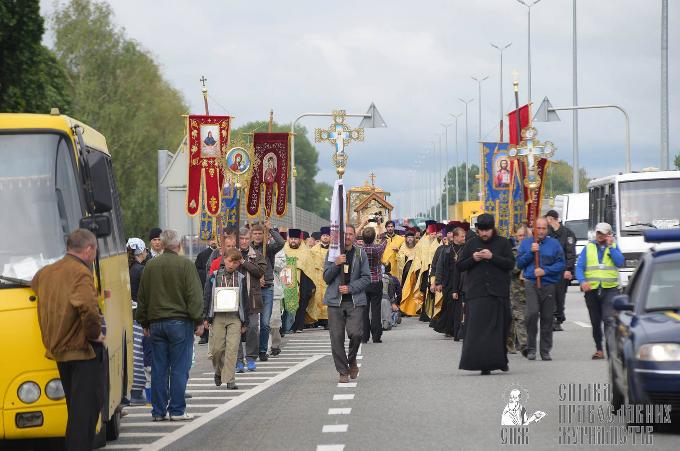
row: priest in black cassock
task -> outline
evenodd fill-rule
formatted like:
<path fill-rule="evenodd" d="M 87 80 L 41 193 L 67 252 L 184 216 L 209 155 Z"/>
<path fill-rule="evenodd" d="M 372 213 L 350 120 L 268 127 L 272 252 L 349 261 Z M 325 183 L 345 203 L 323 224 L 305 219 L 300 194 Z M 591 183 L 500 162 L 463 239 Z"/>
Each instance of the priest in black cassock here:
<path fill-rule="evenodd" d="M 466 301 L 468 310 L 465 335 L 459 368 L 464 370 L 481 371 L 481 375 L 487 375 L 494 370 L 508 371 L 508 362 L 506 350 L 506 338 L 508 334 L 511 320 L 510 297 L 510 273 L 516 263 L 509 240 L 498 235 L 495 226 L 494 217 L 489 214 L 483 214 L 478 217 L 476 225 L 477 235 L 466 242 L 461 254 L 457 267 L 460 271 L 467 271 L 465 286 Z"/>

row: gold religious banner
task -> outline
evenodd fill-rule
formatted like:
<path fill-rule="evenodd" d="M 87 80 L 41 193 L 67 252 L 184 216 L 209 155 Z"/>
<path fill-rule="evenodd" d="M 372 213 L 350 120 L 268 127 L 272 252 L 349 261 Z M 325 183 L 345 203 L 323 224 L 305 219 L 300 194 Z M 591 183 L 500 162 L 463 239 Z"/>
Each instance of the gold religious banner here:
<path fill-rule="evenodd" d="M 335 147 L 335 151 L 332 160 L 336 168 L 336 171 L 339 177 L 343 177 L 348 158 L 344 148 L 354 141 L 364 141 L 364 128 L 351 129 L 346 123 L 346 114 L 345 110 L 333 110 L 333 124 L 327 129 L 315 129 L 315 143 L 326 142 L 331 144 Z"/>
<path fill-rule="evenodd" d="M 537 138 L 538 132 L 533 126 L 529 125 L 522 130 L 521 134 L 522 140 L 518 145 L 511 145 L 508 151 L 508 155 L 512 158 L 516 158 L 525 157 L 526 163 L 526 172 L 524 180 L 525 186 L 531 190 L 537 189 L 541 184 L 542 177 L 539 176 L 539 164 L 542 159 L 548 159 L 554 155 L 556 148 L 552 142 L 548 141 L 542 143 Z"/>

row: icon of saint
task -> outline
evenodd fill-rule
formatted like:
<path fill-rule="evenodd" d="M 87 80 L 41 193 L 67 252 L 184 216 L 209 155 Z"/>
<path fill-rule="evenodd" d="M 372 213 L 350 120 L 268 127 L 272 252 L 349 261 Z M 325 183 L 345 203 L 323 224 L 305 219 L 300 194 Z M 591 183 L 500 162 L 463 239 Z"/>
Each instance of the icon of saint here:
<path fill-rule="evenodd" d="M 265 184 L 270 185 L 274 184 L 276 180 L 277 167 L 273 156 L 269 155 L 265 163 L 265 169 L 264 173 L 263 178 Z"/>
<path fill-rule="evenodd" d="M 507 158 L 500 161 L 500 167 L 497 172 L 495 178 L 495 186 L 498 188 L 508 188 L 510 185 L 510 172 Z"/>

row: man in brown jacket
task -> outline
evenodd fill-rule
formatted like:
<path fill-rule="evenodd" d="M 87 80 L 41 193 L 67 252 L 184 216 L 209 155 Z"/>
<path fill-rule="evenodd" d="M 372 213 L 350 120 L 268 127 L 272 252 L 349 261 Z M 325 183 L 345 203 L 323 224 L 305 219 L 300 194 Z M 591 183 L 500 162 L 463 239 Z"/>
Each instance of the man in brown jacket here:
<path fill-rule="evenodd" d="M 38 296 L 37 306 L 38 320 L 47 357 L 56 361 L 65 395 L 68 415 L 66 434 L 66 450 L 92 450 L 97 420 L 103 404 L 104 396 L 105 368 L 103 360 L 103 348 L 104 336 L 102 332 L 101 320 L 93 278 L 92 267 L 97 251 L 96 236 L 86 229 L 78 229 L 70 234 L 67 240 L 67 255 L 55 263 L 42 268 L 33 278 L 32 287 Z"/>

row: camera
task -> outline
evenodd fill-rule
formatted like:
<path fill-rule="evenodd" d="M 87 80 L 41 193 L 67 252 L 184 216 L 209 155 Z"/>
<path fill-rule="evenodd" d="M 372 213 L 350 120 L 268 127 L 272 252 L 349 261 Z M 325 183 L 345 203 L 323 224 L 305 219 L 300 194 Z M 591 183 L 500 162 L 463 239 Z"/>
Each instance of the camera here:
<path fill-rule="evenodd" d="M 383 216 L 381 211 L 376 211 L 376 212 L 368 216 L 369 223 L 370 222 L 374 222 L 380 225 L 383 221 Z"/>

